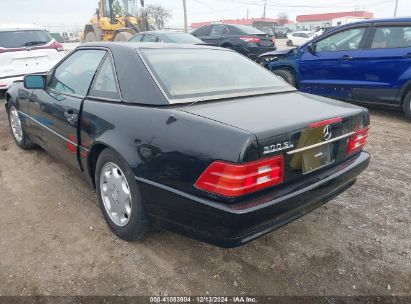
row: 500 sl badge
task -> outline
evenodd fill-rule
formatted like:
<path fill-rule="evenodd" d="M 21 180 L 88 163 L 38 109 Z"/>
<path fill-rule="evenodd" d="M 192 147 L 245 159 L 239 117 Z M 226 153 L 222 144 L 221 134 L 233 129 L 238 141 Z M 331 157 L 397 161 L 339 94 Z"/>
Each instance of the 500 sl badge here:
<path fill-rule="evenodd" d="M 292 148 L 294 148 L 294 146 L 292 142 L 290 141 L 286 141 L 286 142 L 274 144 L 269 146 L 265 146 L 264 149 L 263 154 L 266 154 L 280 151 Z"/>

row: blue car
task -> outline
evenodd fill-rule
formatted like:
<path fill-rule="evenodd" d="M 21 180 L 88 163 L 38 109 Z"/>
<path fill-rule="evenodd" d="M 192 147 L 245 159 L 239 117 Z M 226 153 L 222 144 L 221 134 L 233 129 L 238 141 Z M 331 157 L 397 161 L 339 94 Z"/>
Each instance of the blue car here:
<path fill-rule="evenodd" d="M 341 26 L 330 31 L 297 48 L 274 52 L 266 53 L 260 56 L 262 64 L 292 85 L 297 87 L 300 91 L 357 103 L 376 104 L 398 108 L 403 110 L 407 118 L 411 119 L 411 18 L 368 20 Z"/>

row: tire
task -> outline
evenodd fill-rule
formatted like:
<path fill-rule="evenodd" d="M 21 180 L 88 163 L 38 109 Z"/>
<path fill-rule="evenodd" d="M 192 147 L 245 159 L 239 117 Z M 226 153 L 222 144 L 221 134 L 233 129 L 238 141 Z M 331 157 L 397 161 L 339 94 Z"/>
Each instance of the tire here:
<path fill-rule="evenodd" d="M 290 71 L 286 70 L 273 70 L 272 72 L 276 75 L 280 77 L 284 80 L 289 84 L 294 87 L 296 87 L 296 81 L 294 76 Z"/>
<path fill-rule="evenodd" d="M 411 91 L 409 92 L 408 92 L 404 98 L 403 105 L 403 110 L 404 114 L 407 119 L 411 120 Z"/>
<path fill-rule="evenodd" d="M 93 42 L 97 41 L 97 38 L 95 33 L 93 32 L 88 32 L 85 37 L 85 42 Z"/>
<path fill-rule="evenodd" d="M 232 45 L 230 44 L 223 44 L 225 45 L 221 45 L 221 47 L 232 50 L 234 50 Z"/>
<path fill-rule="evenodd" d="M 27 135 L 24 129 L 22 124 L 18 113 L 16 109 L 13 105 L 10 105 L 8 111 L 9 124 L 12 135 L 15 142 L 18 147 L 24 150 L 28 150 L 33 148 L 35 145 Z"/>
<path fill-rule="evenodd" d="M 150 224 L 146 215 L 142 201 L 141 194 L 132 172 L 127 163 L 117 153 L 110 149 L 104 149 L 101 153 L 97 161 L 95 173 L 96 191 L 102 212 L 108 225 L 115 235 L 126 241 L 141 240 L 150 229 Z"/>
<path fill-rule="evenodd" d="M 131 33 L 125 32 L 119 32 L 119 34 L 118 32 L 114 38 L 114 42 L 121 42 L 130 40 L 133 36 Z"/>

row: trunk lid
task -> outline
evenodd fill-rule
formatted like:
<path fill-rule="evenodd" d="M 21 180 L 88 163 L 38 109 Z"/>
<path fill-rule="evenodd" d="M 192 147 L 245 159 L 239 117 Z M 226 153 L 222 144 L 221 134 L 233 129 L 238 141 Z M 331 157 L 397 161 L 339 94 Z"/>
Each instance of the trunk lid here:
<path fill-rule="evenodd" d="M 367 110 L 357 106 L 326 98 L 297 92 L 291 92 L 222 101 L 202 104 L 198 103 L 192 106 L 181 109 L 186 112 L 213 120 L 253 133 L 256 137 L 258 144 L 260 158 L 264 158 L 282 154 L 285 161 L 285 181 L 293 179 L 316 170 L 324 165 L 338 164 L 347 158 L 346 152 L 348 139 L 352 133 L 369 124 L 369 118 Z M 306 149 L 310 152 L 293 152 Z M 314 145 L 320 145 L 316 148 L 309 148 Z M 318 156 L 321 152 L 324 156 Z"/>
<path fill-rule="evenodd" d="M 45 72 L 51 69 L 62 57 L 57 50 L 53 49 L 39 49 L 37 50 L 26 50 L 8 51 L 0 54 L 0 76 L 5 76 L 20 75 L 37 72 Z"/>

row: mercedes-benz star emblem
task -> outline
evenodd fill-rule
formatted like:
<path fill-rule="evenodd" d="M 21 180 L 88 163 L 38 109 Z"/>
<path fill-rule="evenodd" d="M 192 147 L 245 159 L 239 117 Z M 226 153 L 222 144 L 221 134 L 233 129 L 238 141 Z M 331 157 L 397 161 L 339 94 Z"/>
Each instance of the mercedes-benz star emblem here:
<path fill-rule="evenodd" d="M 324 140 L 327 141 L 330 139 L 331 139 L 332 133 L 330 127 L 330 125 L 328 125 L 324 128 L 323 132 L 324 136 Z"/>

